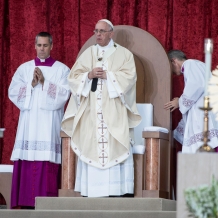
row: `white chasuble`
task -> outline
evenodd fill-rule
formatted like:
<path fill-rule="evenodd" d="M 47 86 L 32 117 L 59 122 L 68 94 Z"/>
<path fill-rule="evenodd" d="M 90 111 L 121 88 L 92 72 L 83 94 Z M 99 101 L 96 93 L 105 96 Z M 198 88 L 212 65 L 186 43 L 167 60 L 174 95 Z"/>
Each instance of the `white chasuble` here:
<path fill-rule="evenodd" d="M 67 134 L 71 136 L 71 144 L 72 148 L 78 156 L 77 173 L 76 178 L 75 191 L 79 191 L 82 195 L 90 197 L 97 197 L 113 195 L 122 195 L 126 193 L 133 193 L 134 181 L 134 175 L 132 151 L 131 144 L 134 143 L 132 139 L 133 135 L 132 129 L 139 124 L 141 119 L 137 111 L 135 100 L 135 87 L 136 77 L 134 61 L 132 54 L 124 48 L 116 44 L 111 40 L 108 46 L 102 48 L 98 45 L 89 47 L 79 58 L 73 67 L 68 78 L 73 95 L 64 116 L 62 124 L 62 128 Z M 91 86 L 91 81 L 87 78 L 88 74 L 94 67 L 102 67 L 107 73 L 107 80 L 99 79 L 96 92 L 90 92 Z M 76 107 L 73 107 L 73 102 L 77 102 Z"/>
<path fill-rule="evenodd" d="M 122 195 L 126 193 L 133 193 L 134 187 L 134 170 L 132 152 L 132 147 L 130 147 L 131 154 L 125 162 L 106 169 L 100 169 L 87 164 L 79 159 L 78 160 L 76 178 L 75 187 L 75 191 L 81 192 L 81 195 L 91 197 L 100 197 L 114 195 Z M 108 138 L 108 129 L 103 117 L 102 110 L 102 88 L 106 81 L 98 78 L 98 83 L 96 93 L 95 91 L 96 97 L 96 128 L 96 134 L 98 150 L 98 156 L 99 162 L 103 167 L 108 161 L 109 150 L 110 148 Z M 106 65 L 106 63 L 103 64 Z"/>
<path fill-rule="evenodd" d="M 199 147 L 203 145 L 203 134 L 204 118 L 204 114 L 203 110 L 198 109 L 203 106 L 204 102 L 203 102 L 205 86 L 205 64 L 197 60 L 193 60 L 189 59 L 184 62 L 181 71 L 184 75 L 185 85 L 183 93 L 179 99 L 179 109 L 182 114 L 182 118 L 177 127 L 174 131 L 174 138 L 182 144 L 182 152 L 187 153 L 195 153 Z M 209 130 L 208 135 L 210 140 L 209 145 L 214 148 L 218 146 L 218 129 L 217 124 L 215 121 L 214 116 L 210 111 L 208 115 L 209 117 Z"/>
<path fill-rule="evenodd" d="M 19 120 L 15 142 L 11 158 L 12 161 L 20 160 L 35 161 L 48 161 L 60 164 L 61 162 L 61 143 L 60 132 L 61 128 L 60 126 L 64 111 L 64 106 L 69 97 L 70 91 L 67 82 L 67 77 L 69 73 L 69 68 L 60 62 L 54 60 L 53 66 L 38 66 L 41 70 L 45 79 L 43 87 L 40 83 L 33 88 L 31 84 L 33 77 L 33 73 L 36 66 L 34 60 L 32 60 L 23 64 L 18 68 L 13 77 L 9 89 L 9 98 L 20 110 Z"/>

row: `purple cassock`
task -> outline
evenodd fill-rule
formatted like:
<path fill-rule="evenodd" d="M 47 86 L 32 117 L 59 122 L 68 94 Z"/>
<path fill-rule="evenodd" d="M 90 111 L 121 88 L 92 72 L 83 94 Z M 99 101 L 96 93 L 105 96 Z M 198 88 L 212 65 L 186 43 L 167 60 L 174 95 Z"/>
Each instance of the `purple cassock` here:
<path fill-rule="evenodd" d="M 14 162 L 14 166 L 12 182 L 11 201 L 11 208 L 26 206 L 35 207 L 35 197 L 42 196 L 58 196 L 59 175 L 60 171 L 60 164 L 52 163 L 48 161 L 36 161 L 18 160 Z M 42 66 L 51 67 L 56 61 L 50 57 L 43 61 L 42 63 L 39 58 L 35 58 L 35 66 Z"/>
<path fill-rule="evenodd" d="M 44 196 L 49 196 L 58 197 L 58 177 L 60 166 L 61 165 L 57 164 L 51 163 L 47 161 L 31 161 L 19 160 L 14 162 L 14 166 L 12 182 L 11 201 L 11 208 L 19 206 L 28 206 L 35 207 L 35 197 Z"/>

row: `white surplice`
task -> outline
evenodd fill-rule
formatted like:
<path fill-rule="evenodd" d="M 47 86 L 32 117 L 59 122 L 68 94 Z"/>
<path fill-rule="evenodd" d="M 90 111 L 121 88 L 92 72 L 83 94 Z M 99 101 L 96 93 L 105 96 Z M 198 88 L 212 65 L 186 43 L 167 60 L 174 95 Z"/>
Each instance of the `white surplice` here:
<path fill-rule="evenodd" d="M 127 193 L 133 193 L 134 189 L 134 171 L 132 149 L 130 144 L 130 155 L 126 160 L 121 163 L 106 169 L 100 169 L 96 167 L 90 165 L 78 158 L 76 178 L 75 187 L 75 191 L 81 192 L 81 195 L 91 197 L 101 197 L 113 195 L 116 196 L 123 195 Z M 110 98 L 115 98 L 119 96 L 111 81 L 109 77 L 106 79 L 108 80 L 98 79 L 98 84 L 97 89 L 95 93 L 96 99 L 96 106 L 95 108 L 97 120 L 96 121 L 96 126 L 99 130 L 96 130 L 96 136 L 98 140 L 98 146 L 99 160 L 102 165 L 104 165 L 104 161 L 107 161 L 107 155 L 110 149 L 108 137 L 108 131 L 102 112 L 102 87 L 106 84 L 109 94 Z M 101 58 L 101 55 L 107 52 L 107 50 L 115 45 L 112 39 L 107 46 L 103 47 L 98 45 L 98 58 Z M 85 97 L 90 89 L 91 81 L 86 77 L 86 82 L 82 93 Z M 97 61 L 96 67 L 103 67 L 104 70 L 108 69 L 108 62 L 106 58 L 104 61 L 99 64 Z M 130 139 L 131 143 L 133 141 Z"/>
<path fill-rule="evenodd" d="M 184 62 L 182 66 L 181 71 L 184 75 L 184 79 L 185 85 L 183 93 L 179 99 L 179 109 L 182 114 L 182 118 L 177 127 L 174 131 L 174 138 L 182 144 L 182 152 L 187 153 L 195 153 L 199 147 L 203 145 L 203 132 L 204 118 L 204 114 L 203 110 L 200 110 L 199 107 L 203 107 L 204 103 L 203 101 L 204 97 L 205 83 L 205 64 L 197 60 L 188 59 Z M 212 112 L 209 112 L 209 138 L 210 140 L 209 145 L 214 148 L 218 146 L 218 127 L 213 115 Z"/>
<path fill-rule="evenodd" d="M 57 61 L 56 60 L 52 66 L 38 66 L 41 70 L 45 79 L 43 88 L 41 84 L 39 84 L 33 88 L 31 84 L 35 67 L 35 61 L 32 60 L 23 64 L 18 68 L 13 77 L 9 89 L 9 98 L 20 110 L 19 120 L 15 142 L 11 158 L 12 161 L 20 160 L 37 161 L 48 161 L 60 164 L 61 162 L 61 146 L 60 129 L 61 122 L 64 112 L 64 106 L 69 97 L 70 92 L 68 86 L 67 77 L 69 73 L 69 68 L 61 62 Z"/>

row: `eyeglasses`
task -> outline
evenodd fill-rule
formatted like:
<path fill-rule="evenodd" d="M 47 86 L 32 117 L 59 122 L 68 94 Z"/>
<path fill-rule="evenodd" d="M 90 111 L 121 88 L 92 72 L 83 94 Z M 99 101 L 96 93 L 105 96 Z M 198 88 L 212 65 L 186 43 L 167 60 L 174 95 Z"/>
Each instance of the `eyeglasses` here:
<path fill-rule="evenodd" d="M 107 31 L 102 29 L 98 30 L 99 29 L 95 29 L 93 32 L 95 33 L 93 34 L 99 34 L 97 33 L 104 34 L 107 32 L 111 32 L 112 30 Z"/>

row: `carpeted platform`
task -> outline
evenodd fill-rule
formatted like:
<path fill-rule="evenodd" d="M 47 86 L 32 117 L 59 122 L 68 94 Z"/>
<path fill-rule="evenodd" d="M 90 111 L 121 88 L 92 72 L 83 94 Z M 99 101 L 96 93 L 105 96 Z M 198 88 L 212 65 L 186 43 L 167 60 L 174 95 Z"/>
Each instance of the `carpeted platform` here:
<path fill-rule="evenodd" d="M 150 218 L 176 218 L 176 202 L 172 200 L 149 198 L 81 198 L 72 198 L 68 197 L 60 198 L 47 198 L 45 197 L 41 198 L 37 197 L 36 200 L 36 206 L 35 210 L 10 210 L 4 209 L 0 210 L 0 217 L 3 218 L 44 218 L 110 218 Z"/>

